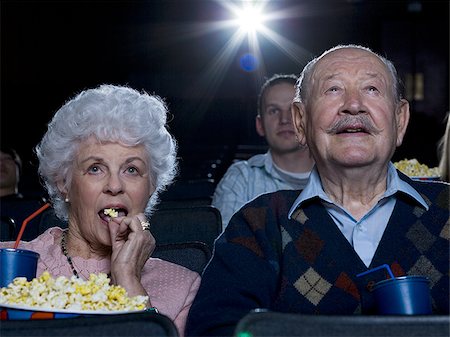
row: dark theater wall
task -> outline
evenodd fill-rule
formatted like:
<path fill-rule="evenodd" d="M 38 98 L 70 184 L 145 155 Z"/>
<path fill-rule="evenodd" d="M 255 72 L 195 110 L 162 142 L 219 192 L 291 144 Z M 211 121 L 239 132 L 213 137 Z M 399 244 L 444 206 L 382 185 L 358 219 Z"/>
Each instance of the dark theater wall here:
<path fill-rule="evenodd" d="M 449 108 L 449 1 L 363 0 L 283 0 L 269 1 L 267 7 L 272 12 L 283 11 L 288 17 L 266 23 L 268 27 L 291 43 L 291 56 L 267 38 L 259 37 L 259 43 L 263 61 L 255 72 L 243 71 L 238 58 L 249 51 L 247 39 L 227 59 L 225 49 L 237 28 L 213 29 L 215 22 L 231 18 L 224 1 L 204 0 L 188 0 L 114 1 L 110 0 L 70 1 L 40 1 L 2 0 L 1 9 L 1 142 L 14 144 L 26 161 L 24 188 L 35 189 L 38 184 L 34 174 L 36 161 L 32 150 L 42 136 L 53 113 L 69 98 L 81 90 L 103 83 L 126 84 L 164 97 L 172 114 L 170 126 L 179 143 L 183 169 L 181 177 L 202 176 L 204 166 L 219 158 L 221 167 L 215 166 L 214 178 L 218 179 L 237 152 L 261 150 L 264 145 L 254 130 L 254 120 L 258 90 L 264 78 L 275 73 L 299 73 L 309 58 L 338 43 L 355 43 L 365 45 L 393 60 L 406 84 L 412 108 L 411 125 L 404 144 L 395 155 L 395 159 L 416 158 L 430 166 L 437 165 L 436 144 L 444 129 L 443 120 Z M 214 68 L 218 59 L 227 60 L 220 68 Z M 410 78 L 418 78 L 417 87 Z"/>

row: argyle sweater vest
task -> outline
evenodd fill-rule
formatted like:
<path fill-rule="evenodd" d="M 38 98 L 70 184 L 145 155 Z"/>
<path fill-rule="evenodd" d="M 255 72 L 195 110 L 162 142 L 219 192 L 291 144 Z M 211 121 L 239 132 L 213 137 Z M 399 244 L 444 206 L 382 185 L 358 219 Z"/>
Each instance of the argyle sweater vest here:
<path fill-rule="evenodd" d="M 449 314 L 449 241 L 450 237 L 449 202 L 449 185 L 444 183 L 415 182 L 405 176 L 400 175 L 420 193 L 429 206 L 428 211 L 407 195 L 398 192 L 395 207 L 371 263 L 368 269 L 333 221 L 318 199 L 309 201 L 295 210 L 292 220 L 286 216 L 300 191 L 280 191 L 263 195 L 248 203 L 233 216 L 225 232 L 216 240 L 213 258 L 203 274 L 200 289 L 190 311 L 187 328 L 188 335 L 231 335 L 236 324 L 250 309 L 261 308 L 276 311 L 309 314 L 341 315 L 374 313 L 374 301 L 370 290 L 374 283 L 387 278 L 387 274 L 382 270 L 359 278 L 355 275 L 380 265 L 389 264 L 395 276 L 412 275 L 423 275 L 430 279 L 433 314 Z"/>
<path fill-rule="evenodd" d="M 374 282 L 387 278 L 386 272 L 373 273 L 361 278 L 356 277 L 357 274 L 383 264 L 389 264 L 395 276 L 412 275 L 422 275 L 429 278 L 432 297 L 433 312 L 438 313 L 449 313 L 449 186 L 442 183 L 422 183 L 409 181 L 420 192 L 430 207 L 427 211 L 404 194 L 399 195 L 391 217 L 371 263 L 367 268 L 318 200 L 313 200 L 295 211 L 293 215 L 294 220 L 287 219 L 287 207 L 293 203 L 299 192 L 284 191 L 267 195 L 255 201 L 242 210 L 242 215 L 252 231 L 257 244 L 251 243 L 247 247 L 268 262 L 279 276 L 279 285 L 271 306 L 273 310 L 281 311 L 323 314 L 371 313 L 375 310 L 370 290 Z M 231 232 L 226 239 L 231 242 L 239 242 L 245 246 L 249 241 Z"/>

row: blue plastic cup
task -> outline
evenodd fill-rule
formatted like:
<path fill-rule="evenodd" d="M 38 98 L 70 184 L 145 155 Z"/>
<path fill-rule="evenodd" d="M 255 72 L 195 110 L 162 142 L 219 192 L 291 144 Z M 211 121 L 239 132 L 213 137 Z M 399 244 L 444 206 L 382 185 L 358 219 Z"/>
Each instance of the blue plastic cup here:
<path fill-rule="evenodd" d="M 429 281 L 426 277 L 420 276 L 402 276 L 381 281 L 376 283 L 372 290 L 374 295 L 377 308 L 377 313 L 383 315 L 424 315 L 432 313 L 430 292 L 429 285 Z"/>
<path fill-rule="evenodd" d="M 37 265 L 39 254 L 33 251 L 20 249 L 4 248 L 0 250 L 0 287 L 5 287 L 9 285 L 16 277 L 26 277 L 29 282 L 36 277 Z"/>

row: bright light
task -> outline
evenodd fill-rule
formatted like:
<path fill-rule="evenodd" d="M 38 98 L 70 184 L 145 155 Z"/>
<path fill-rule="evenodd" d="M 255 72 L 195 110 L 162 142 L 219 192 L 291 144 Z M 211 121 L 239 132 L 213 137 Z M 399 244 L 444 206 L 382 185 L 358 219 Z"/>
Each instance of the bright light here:
<path fill-rule="evenodd" d="M 269 22 L 308 15 L 307 6 L 303 5 L 290 6 L 280 10 L 274 10 L 272 5 L 278 1 L 264 0 L 214 0 L 229 12 L 229 18 L 221 21 L 201 22 L 182 27 L 176 37 L 192 38 L 223 30 L 233 31 L 229 39 L 216 53 L 199 77 L 187 91 L 187 95 L 191 95 L 202 98 L 201 104 L 195 110 L 198 117 L 207 112 L 208 107 L 223 79 L 229 71 L 230 65 L 238 59 L 241 70 L 254 73 L 256 78 L 262 79 L 266 75 L 263 53 L 259 42 L 261 38 L 273 44 L 297 64 L 299 70 L 311 56 L 309 52 L 283 36 L 272 30 L 269 26 Z M 245 48 L 240 47 L 245 43 Z"/>
<path fill-rule="evenodd" d="M 262 23 L 263 25 L 264 18 L 262 14 L 262 9 L 249 5 L 239 10 L 238 9 L 237 17 L 238 15 L 237 23 L 241 29 L 248 33 L 257 31 L 263 28 Z"/>
<path fill-rule="evenodd" d="M 267 4 L 267 0 L 241 0 L 236 2 L 234 1 L 221 1 L 220 3 L 226 7 L 234 15 L 235 19 L 229 21 L 233 25 L 238 26 L 241 34 L 254 34 L 263 29 L 264 29 L 264 22 L 266 21 L 266 17 L 263 13 L 264 8 Z"/>
<path fill-rule="evenodd" d="M 247 55 L 242 61 L 248 68 L 244 67 L 246 71 L 254 70 L 259 67 L 264 67 L 264 62 L 259 43 L 259 38 L 263 37 L 271 42 L 278 47 L 287 55 L 301 67 L 305 59 L 312 57 L 309 52 L 266 26 L 270 21 L 281 20 L 291 18 L 298 18 L 300 12 L 304 15 L 309 15 L 306 7 L 301 5 L 293 7 L 289 7 L 279 10 L 265 8 L 270 5 L 270 0 L 216 0 L 227 9 L 235 18 L 227 21 L 226 25 L 232 27 L 239 27 L 232 39 L 236 42 L 241 43 L 247 38 L 250 58 Z M 235 51 L 238 46 L 232 46 Z"/>

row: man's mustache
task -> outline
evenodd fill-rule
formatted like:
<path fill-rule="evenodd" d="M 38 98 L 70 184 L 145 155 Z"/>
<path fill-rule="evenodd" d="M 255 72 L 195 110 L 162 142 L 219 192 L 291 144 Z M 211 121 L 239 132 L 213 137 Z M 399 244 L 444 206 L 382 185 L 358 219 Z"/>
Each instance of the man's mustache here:
<path fill-rule="evenodd" d="M 327 133 L 334 134 L 341 133 L 348 129 L 356 129 L 354 128 L 360 129 L 364 132 L 372 134 L 379 134 L 382 130 L 377 128 L 369 118 L 367 115 L 345 115 L 345 116 L 336 121 L 333 125 L 326 130 Z"/>

